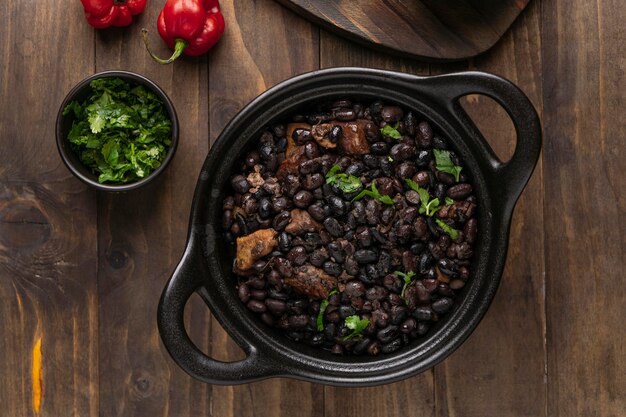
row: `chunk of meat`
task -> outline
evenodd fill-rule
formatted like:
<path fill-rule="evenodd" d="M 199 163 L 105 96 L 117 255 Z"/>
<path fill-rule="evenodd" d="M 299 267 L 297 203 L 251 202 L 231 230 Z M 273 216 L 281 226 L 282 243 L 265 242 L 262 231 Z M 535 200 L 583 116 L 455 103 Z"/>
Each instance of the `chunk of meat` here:
<path fill-rule="evenodd" d="M 286 137 L 287 141 L 287 145 L 285 153 L 285 159 L 279 167 L 276 174 L 277 178 L 281 179 L 285 178 L 288 174 L 298 175 L 298 166 L 305 158 L 305 145 L 296 145 L 296 144 L 292 136 L 294 131 L 299 128 L 311 129 L 311 125 L 304 123 L 292 123 L 287 125 L 287 132 Z"/>
<path fill-rule="evenodd" d="M 238 271 L 244 271 L 250 269 L 257 260 L 270 253 L 278 244 L 277 237 L 277 233 L 273 228 L 258 230 L 250 234 L 236 238 L 237 254 L 236 252 L 235 269 Z"/>
<path fill-rule="evenodd" d="M 338 147 L 346 154 L 351 155 L 361 155 L 368 154 L 370 150 L 369 144 L 366 138 L 365 126 L 369 121 L 361 119 L 353 121 L 343 122 L 324 123 L 313 126 L 311 131 L 313 137 L 321 147 L 330 149 Z M 342 127 L 342 135 L 337 143 L 334 143 L 328 138 L 331 128 L 336 125 Z"/>
<path fill-rule="evenodd" d="M 294 269 L 294 276 L 285 279 L 285 283 L 293 288 L 293 290 L 299 294 L 304 295 L 312 299 L 326 299 L 332 290 L 337 287 L 337 279 L 334 277 L 327 274 L 321 269 L 315 267 L 309 264 L 306 264 L 302 266 Z"/>
<path fill-rule="evenodd" d="M 334 124 L 328 123 L 324 123 L 313 126 L 311 130 L 312 135 L 315 141 L 321 146 L 328 149 L 333 149 L 337 147 L 337 143 L 333 143 L 328 136 Z"/>
<path fill-rule="evenodd" d="M 291 220 L 289 224 L 285 227 L 285 232 L 295 235 L 301 234 L 305 232 L 313 232 L 318 231 L 322 229 L 322 225 L 313 219 L 307 211 L 298 209 L 294 209 L 290 211 L 291 216 Z"/>
<path fill-rule="evenodd" d="M 365 132 L 365 125 L 369 122 L 366 120 L 358 120 L 354 121 L 339 123 L 342 128 L 343 134 L 339 142 L 340 147 L 346 155 L 364 155 L 369 153 L 370 149 Z"/>

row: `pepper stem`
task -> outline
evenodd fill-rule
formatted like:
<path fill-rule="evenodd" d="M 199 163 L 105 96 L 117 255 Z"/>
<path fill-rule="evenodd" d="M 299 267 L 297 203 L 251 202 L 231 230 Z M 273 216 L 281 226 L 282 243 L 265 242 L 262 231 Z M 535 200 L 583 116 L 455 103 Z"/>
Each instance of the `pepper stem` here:
<path fill-rule="evenodd" d="M 175 46 L 174 51 L 171 57 L 167 59 L 162 59 L 156 56 L 151 50 L 148 43 L 148 33 L 147 29 L 143 28 L 142 30 L 143 40 L 147 50 L 151 57 L 157 62 L 161 64 L 167 64 L 171 63 L 179 57 L 188 45 L 186 41 L 182 39 L 175 39 Z"/>

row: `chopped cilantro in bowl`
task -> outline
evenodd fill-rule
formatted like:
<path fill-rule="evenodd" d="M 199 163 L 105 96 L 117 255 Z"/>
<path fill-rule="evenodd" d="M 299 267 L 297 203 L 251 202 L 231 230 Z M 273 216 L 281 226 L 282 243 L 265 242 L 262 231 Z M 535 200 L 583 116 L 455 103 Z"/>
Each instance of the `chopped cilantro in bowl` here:
<path fill-rule="evenodd" d="M 175 149 L 178 129 L 172 104 L 163 92 L 152 82 L 136 74 L 124 72 L 110 72 L 95 75 L 83 81 L 68 95 L 60 111 L 57 128 L 57 141 L 61 154 L 69 168 L 81 179 L 97 188 L 111 190 L 122 190 L 134 188 L 160 172 L 172 156 Z"/>

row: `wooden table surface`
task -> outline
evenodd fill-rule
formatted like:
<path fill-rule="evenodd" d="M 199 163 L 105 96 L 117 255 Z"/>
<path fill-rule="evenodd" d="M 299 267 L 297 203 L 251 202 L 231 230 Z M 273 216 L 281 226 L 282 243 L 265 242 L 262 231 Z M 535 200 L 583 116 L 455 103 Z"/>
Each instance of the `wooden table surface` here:
<path fill-rule="evenodd" d="M 153 45 L 160 55 L 168 54 L 153 25 L 163 2 L 150 1 L 144 13 L 131 28 L 95 31 L 83 19 L 80 1 L 0 1 L 0 171 L 0 322 L 5 337 L 0 338 L 0 416 L 342 416 L 404 416 L 626 416 L 626 280 L 623 273 L 626 200 L 624 174 L 626 55 L 626 8 L 621 0 L 533 0 L 500 42 L 486 54 L 468 62 L 429 64 L 373 52 L 323 31 L 271 0 L 222 1 L 228 32 L 208 57 L 181 60 L 163 67 L 150 60 L 141 42 L 140 27 L 149 26 Z M 183 251 L 192 196 L 199 170 L 212 142 L 230 118 L 255 95 L 291 76 L 318 68 L 344 65 L 388 68 L 419 74 L 436 74 L 468 69 L 491 71 L 511 79 L 525 91 L 540 112 L 544 130 L 544 153 L 515 210 L 505 271 L 498 294 L 487 315 L 464 345 L 437 367 L 403 382 L 363 389 L 336 388 L 287 379 L 274 379 L 236 387 L 211 386 L 193 380 L 173 363 L 161 343 L 154 318 L 160 293 Z M 156 81 L 173 99 L 182 125 L 180 145 L 174 161 L 160 181 L 144 189 L 123 195 L 97 193 L 74 178 L 62 163 L 55 147 L 54 122 L 61 100 L 74 84 L 95 72 L 109 69 L 134 70 Z M 187 326 L 198 346 L 218 359 L 235 359 L 243 355 L 210 315 L 196 295 L 186 309 Z M 510 154 L 515 140 L 511 124 L 501 109 L 484 97 L 470 96 L 464 104 L 503 159 Z"/>

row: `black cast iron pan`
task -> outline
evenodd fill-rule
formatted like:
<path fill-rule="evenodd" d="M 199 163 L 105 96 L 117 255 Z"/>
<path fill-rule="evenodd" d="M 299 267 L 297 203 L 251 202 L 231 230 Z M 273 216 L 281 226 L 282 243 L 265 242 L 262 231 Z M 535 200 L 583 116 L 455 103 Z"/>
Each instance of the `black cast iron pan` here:
<path fill-rule="evenodd" d="M 477 72 L 469 72 L 430 77 L 422 77 L 381 70 L 357 68 L 334 68 L 305 74 L 285 81 L 263 93 L 237 114 L 220 135 L 208 154 L 198 180 L 193 201 L 187 245 L 183 257 L 165 288 L 158 308 L 158 325 L 164 344 L 176 362 L 193 377 L 213 384 L 239 384 L 270 377 L 289 377 L 327 384 L 349 386 L 367 386 L 393 382 L 419 373 L 435 365 L 455 350 L 470 334 L 486 312 L 496 292 L 505 262 L 510 222 L 514 205 L 533 171 L 541 149 L 541 128 L 537 114 L 527 97 L 513 84 L 495 75 Z M 421 340 L 392 354 L 370 357 L 335 356 L 328 352 L 291 341 L 253 316 L 238 299 L 235 289 L 236 279 L 232 272 L 233 256 L 223 239 L 221 227 L 222 205 L 233 169 L 258 138 L 262 128 L 271 121 L 285 119 L 301 108 L 317 103 L 345 97 L 369 100 L 377 98 L 410 107 L 438 128 L 465 162 L 478 199 L 479 237 L 475 251 L 471 276 L 453 310 Z M 185 303 L 194 292 L 198 292 L 227 332 L 242 348 L 247 356 L 243 361 L 227 363 L 211 359 L 196 348 L 185 331 L 183 317 Z M 516 148 L 510 162 L 501 162 L 459 104 L 459 97 L 473 93 L 486 95 L 497 101 L 511 117 L 517 134 Z"/>

